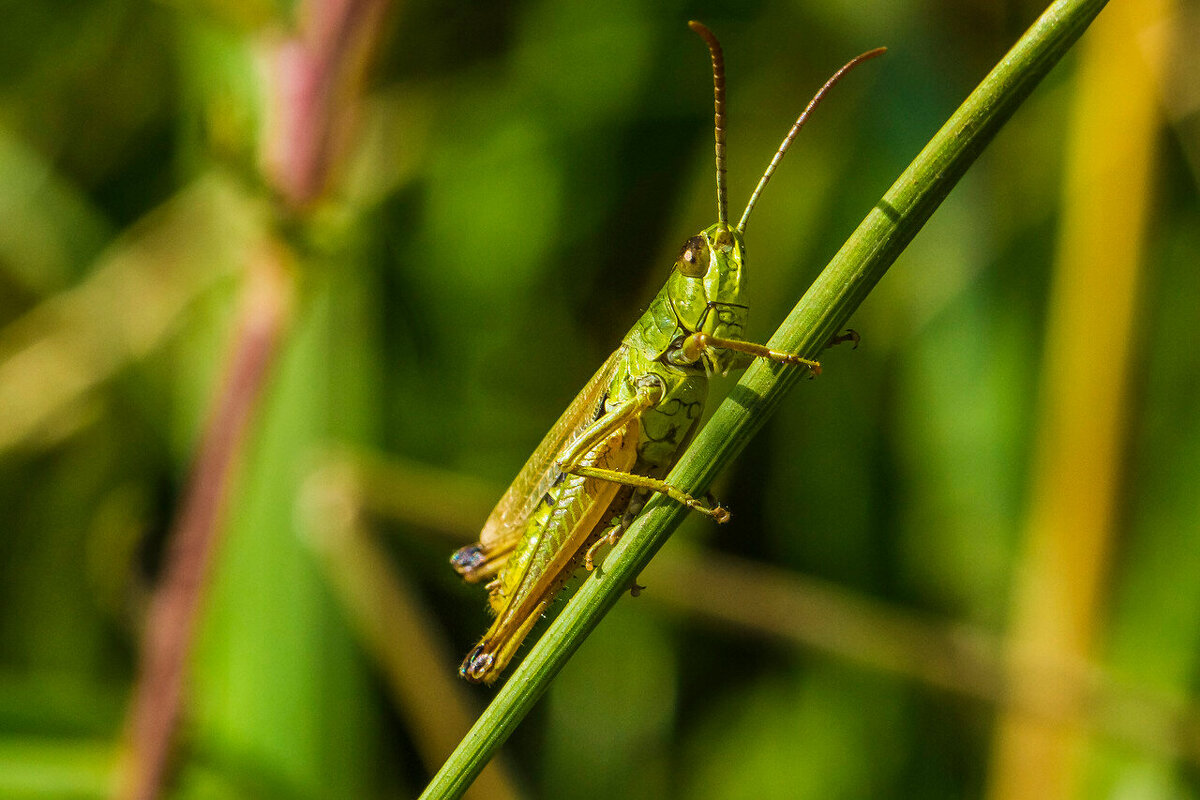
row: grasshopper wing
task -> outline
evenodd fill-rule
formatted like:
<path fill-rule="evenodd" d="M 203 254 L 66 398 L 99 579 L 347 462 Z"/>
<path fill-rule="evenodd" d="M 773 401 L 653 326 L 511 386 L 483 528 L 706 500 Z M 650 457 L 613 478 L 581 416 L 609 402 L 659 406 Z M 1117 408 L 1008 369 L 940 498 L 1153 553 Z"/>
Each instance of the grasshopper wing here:
<path fill-rule="evenodd" d="M 616 514 L 623 508 L 618 499 L 625 487 L 607 480 L 568 474 L 540 499 L 537 507 L 531 514 L 519 542 L 498 578 L 489 585 L 489 602 L 497 616 L 479 644 L 468 654 L 459 672 L 473 682 L 492 683 L 513 657 L 525 637 L 581 563 L 588 543 L 594 541 L 609 523 L 617 502 Z M 609 431 L 605 440 L 593 447 L 585 457 L 585 465 L 616 472 L 628 472 L 636 463 L 640 426 L 638 419 L 632 419 Z"/>
<path fill-rule="evenodd" d="M 598 417 L 600 406 L 625 351 L 623 346 L 614 351 L 578 394 L 537 447 L 501 499 L 483 526 L 478 543 L 459 549 L 451 559 L 451 563 L 466 581 L 476 582 L 492 577 L 501 568 L 520 538 L 530 516 L 557 479 L 556 459 L 575 438 Z"/>

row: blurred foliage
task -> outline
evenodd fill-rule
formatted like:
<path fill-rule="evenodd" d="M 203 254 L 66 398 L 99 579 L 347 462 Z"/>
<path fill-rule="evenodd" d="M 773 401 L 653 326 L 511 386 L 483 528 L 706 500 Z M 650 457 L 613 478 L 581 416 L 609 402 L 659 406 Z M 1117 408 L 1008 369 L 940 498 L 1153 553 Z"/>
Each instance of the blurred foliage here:
<path fill-rule="evenodd" d="M 328 196 L 308 212 L 280 221 L 260 165 L 271 114 L 264 53 L 287 32 L 291 3 L 93 1 L 14 4 L 0 34 L 0 765 L 0 797 L 106 797 L 125 722 L 145 607 L 232 338 L 240 275 L 254 240 L 279 235 L 300 252 L 300 305 L 243 458 L 205 600 L 171 797 L 411 797 L 429 777 L 424 730 L 389 688 L 397 680 L 338 589 L 306 498 L 335 446 L 418 466 L 372 492 L 404 495 L 420 512 L 373 509 L 370 529 L 452 671 L 486 624 L 481 590 L 458 584 L 445 559 L 477 530 L 436 531 L 500 490 L 660 285 L 681 241 L 713 220 L 711 88 L 705 47 L 683 24 L 701 18 L 723 39 L 728 67 L 731 206 L 738 208 L 809 94 L 847 57 L 882 44 L 891 52 L 845 82 L 822 108 L 766 191 L 748 231 L 755 339 L 763 339 L 874 200 L 1041 9 L 1036 2 L 557 3 L 546 0 L 479 6 L 409 2 L 392 8 L 375 55 Z M 830 351 L 822 377 L 798 391 L 715 491 L 735 512 L 726 527 L 693 519 L 678 536 L 688 545 L 829 582 L 848 597 L 1001 638 L 1022 567 L 1049 291 L 1065 193 L 1063 175 L 1075 63 L 1064 64 L 1034 94 L 858 313 L 861 348 Z M 520 791 L 534 797 L 965 797 L 985 791 L 997 703 L 776 636 L 771 630 L 717 624 L 678 601 L 656 601 L 650 572 L 644 597 L 618 605 L 506 750 Z M 1136 345 L 1115 505 L 1119 519 L 1096 643 L 1097 665 L 1158 704 L 1138 706 L 1140 727 L 1157 731 L 1156 710 L 1187 714 L 1200 673 L 1198 348 L 1192 346 L 1200 305 L 1195 59 L 1177 58 L 1162 89 L 1164 115 L 1136 313 Z M 1146 797 L 1200 797 L 1195 743 L 1110 740 L 1100 731 L 1083 765 L 1089 786 Z M 1165 42 L 1188 42 L 1196 5 L 1182 2 Z M 429 688 L 430 707 L 461 701 Z M 456 687 L 480 707 L 489 691 Z"/>

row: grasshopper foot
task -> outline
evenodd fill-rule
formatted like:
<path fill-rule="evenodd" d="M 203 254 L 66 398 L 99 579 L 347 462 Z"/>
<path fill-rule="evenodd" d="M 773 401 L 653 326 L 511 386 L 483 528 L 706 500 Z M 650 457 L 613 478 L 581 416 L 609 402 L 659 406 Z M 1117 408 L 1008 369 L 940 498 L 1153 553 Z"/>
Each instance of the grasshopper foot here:
<path fill-rule="evenodd" d="M 623 527 L 618 526 L 595 542 L 588 548 L 585 558 L 585 571 L 592 572 L 596 566 L 595 559 L 595 554 L 598 549 L 605 545 L 615 545 L 624 531 Z"/>
<path fill-rule="evenodd" d="M 852 349 L 857 349 L 861 338 L 859 334 L 854 329 L 847 329 L 844 333 L 836 335 L 832 338 L 826 346 L 826 348 L 831 348 L 841 343 L 849 341 L 853 342 Z"/>
<path fill-rule="evenodd" d="M 677 498 L 687 506 L 693 510 L 700 512 L 710 517 L 720 524 L 728 522 L 731 517 L 730 512 L 726 509 L 718 504 L 711 494 L 707 494 L 705 500 L 699 500 L 685 495 L 681 498 Z"/>
<path fill-rule="evenodd" d="M 716 498 L 710 491 L 705 494 L 704 502 L 707 507 L 704 512 L 713 518 L 719 524 L 724 524 L 730 520 L 731 516 L 729 511 L 719 504 Z"/>

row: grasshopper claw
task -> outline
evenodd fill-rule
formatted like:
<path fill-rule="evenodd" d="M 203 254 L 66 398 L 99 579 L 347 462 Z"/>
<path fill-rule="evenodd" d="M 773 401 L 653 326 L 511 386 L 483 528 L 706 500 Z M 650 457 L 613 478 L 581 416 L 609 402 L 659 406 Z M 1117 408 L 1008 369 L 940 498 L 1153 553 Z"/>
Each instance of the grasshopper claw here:
<path fill-rule="evenodd" d="M 595 557 L 596 552 L 602 545 L 615 545 L 623 531 L 622 529 L 618 528 L 594 542 L 587 550 L 585 558 L 585 567 L 586 571 L 591 572 L 596 568 Z"/>
<path fill-rule="evenodd" d="M 832 338 L 826 346 L 826 348 L 831 348 L 841 343 L 848 341 L 853 342 L 852 349 L 857 349 L 861 338 L 859 334 L 853 329 L 847 329 L 844 333 L 836 335 Z"/>

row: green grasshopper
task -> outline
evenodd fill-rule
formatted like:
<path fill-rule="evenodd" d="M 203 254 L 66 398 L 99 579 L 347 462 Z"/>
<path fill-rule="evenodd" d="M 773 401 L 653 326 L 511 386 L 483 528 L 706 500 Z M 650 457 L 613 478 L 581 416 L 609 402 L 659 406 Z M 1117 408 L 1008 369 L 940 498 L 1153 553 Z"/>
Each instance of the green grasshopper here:
<path fill-rule="evenodd" d="M 803 367 L 819 375 L 820 363 L 742 340 L 749 310 L 743 298 L 745 286 L 743 234 L 754 204 L 802 125 L 827 92 L 849 69 L 884 52 L 884 47 L 864 53 L 843 66 L 820 89 L 791 128 L 754 191 L 736 228 L 728 223 L 725 179 L 724 68 L 721 46 L 708 27 L 694 21 L 688 25 L 707 42 L 713 65 L 718 222 L 685 241 L 664 288 L 543 439 L 487 520 L 477 543 L 457 550 L 450 562 L 467 582 L 488 581 L 489 604 L 497 618 L 462 664 L 459 673 L 471 682 L 493 683 L 512 658 L 526 635 L 580 565 L 592 571 L 597 548 L 615 542 L 637 516 L 651 493 L 659 492 L 722 523 L 730 513 L 710 499 L 698 499 L 662 480 L 694 436 L 706 400 L 709 375 L 747 366 L 755 357 Z M 850 332 L 829 343 L 858 338 Z"/>

